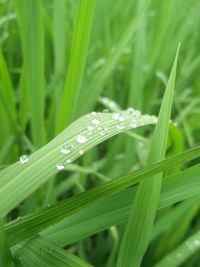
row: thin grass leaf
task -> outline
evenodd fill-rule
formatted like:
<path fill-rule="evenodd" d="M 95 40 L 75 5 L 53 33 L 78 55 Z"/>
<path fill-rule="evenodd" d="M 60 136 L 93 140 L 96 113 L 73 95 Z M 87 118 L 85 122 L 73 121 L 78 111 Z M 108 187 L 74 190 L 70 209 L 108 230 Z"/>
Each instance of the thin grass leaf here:
<path fill-rule="evenodd" d="M 94 188 L 60 203 L 41 210 L 31 215 L 9 223 L 7 229 L 6 227 L 8 238 L 11 237 L 8 244 L 16 244 L 21 241 L 22 241 L 43 230 L 50 225 L 52 225 L 71 215 L 76 213 L 86 207 L 94 204 L 94 202 L 117 193 L 128 187 L 137 183 L 148 177 L 161 172 L 169 167 L 173 167 L 200 156 L 200 147 L 196 148 L 172 157 L 152 165 L 141 170 L 135 171 L 127 175 L 101 185 Z M 183 191 L 179 190 L 181 184 L 185 188 L 184 180 L 188 179 L 187 175 L 183 181 L 179 179 L 170 181 L 165 186 L 167 190 L 163 193 L 165 200 L 165 205 L 169 205 L 182 200 L 196 193 L 199 193 L 199 187 L 196 186 L 199 182 L 196 175 L 192 186 L 190 189 L 188 186 L 186 191 L 188 195 Z M 176 191 L 172 195 L 170 189 Z"/>
<path fill-rule="evenodd" d="M 15 258 L 19 263 L 20 261 L 21 266 L 28 267 L 26 266 L 33 267 L 37 266 L 50 267 L 91 267 L 93 266 L 89 264 L 82 260 L 76 256 L 56 246 L 52 243 L 46 239 L 40 236 L 36 236 L 28 241 L 20 248 L 15 252 Z"/>
<path fill-rule="evenodd" d="M 128 267 L 130 266 L 139 267 L 141 263 L 142 259 L 150 241 L 151 236 L 153 227 L 154 220 L 159 200 L 162 180 L 162 174 L 154 176 L 147 180 L 141 182 L 138 188 L 136 196 L 134 200 L 133 205 L 128 223 L 125 231 L 120 250 L 118 260 L 118 267 Z M 156 126 L 152 141 L 148 158 L 148 164 L 162 160 L 165 156 L 165 152 L 166 148 L 171 110 L 174 90 L 175 82 L 176 70 L 179 48 L 178 48 L 164 97 L 163 98 L 161 108 L 159 114 L 158 123 Z"/>
<path fill-rule="evenodd" d="M 167 266 L 174 267 L 179 266 L 183 263 L 196 252 L 200 249 L 200 231 L 197 232 L 188 238 L 179 246 L 177 248 L 167 255 L 157 263 L 153 266 L 156 267 L 169 267 Z"/>
<path fill-rule="evenodd" d="M 32 136 L 34 141 L 35 146 L 38 148 L 44 145 L 45 141 L 44 112 L 45 92 L 44 85 L 45 87 L 44 74 L 44 33 L 42 11 L 42 2 L 39 0 L 29 0 L 31 1 L 21 0 L 23 1 L 16 0 L 15 3 L 20 29 L 22 47 L 23 53 L 25 77 L 25 86 L 27 90 L 30 107 L 32 132 Z"/>
<path fill-rule="evenodd" d="M 71 46 L 71 54 L 69 66 L 63 94 L 58 119 L 57 132 L 59 132 L 65 128 L 74 118 L 75 114 L 77 111 L 78 99 L 80 95 L 80 90 L 86 59 L 92 26 L 93 20 L 94 11 L 96 2 L 96 0 L 80 0 L 77 8 L 76 23 L 75 28 L 73 34 Z"/>
<path fill-rule="evenodd" d="M 4 224 L 2 218 L 0 218 L 0 266 L 5 267 L 3 266 L 10 267 L 14 267 L 13 258 L 12 260 L 11 252 L 7 243 L 6 232 L 5 234 Z"/>

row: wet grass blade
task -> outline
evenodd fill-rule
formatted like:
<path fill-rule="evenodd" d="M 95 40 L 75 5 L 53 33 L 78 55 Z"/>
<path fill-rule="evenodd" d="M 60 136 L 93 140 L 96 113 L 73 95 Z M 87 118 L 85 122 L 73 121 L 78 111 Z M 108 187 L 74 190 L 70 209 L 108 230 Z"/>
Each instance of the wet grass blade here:
<path fill-rule="evenodd" d="M 162 181 L 162 173 L 152 177 L 151 178 L 140 183 L 137 192 L 130 215 L 130 217 L 125 231 L 120 250 L 118 260 L 118 267 L 132 267 L 130 266 L 138 267 L 140 266 L 142 259 L 150 241 L 152 233 L 153 225 L 158 204 L 159 200 Z M 176 71 L 179 48 L 178 48 L 164 97 L 163 98 L 158 120 L 158 124 L 156 126 L 151 144 L 147 165 L 161 160 L 165 157 L 165 153 L 167 142 L 171 110 L 174 91 Z"/>

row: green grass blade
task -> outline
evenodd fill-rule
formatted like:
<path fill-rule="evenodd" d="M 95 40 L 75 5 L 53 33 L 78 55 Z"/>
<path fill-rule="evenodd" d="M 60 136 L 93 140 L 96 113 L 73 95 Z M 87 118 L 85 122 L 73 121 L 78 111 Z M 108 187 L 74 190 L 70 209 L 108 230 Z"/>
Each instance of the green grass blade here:
<path fill-rule="evenodd" d="M 157 207 L 159 201 L 162 179 L 162 174 L 154 176 L 149 179 L 144 181 L 139 185 L 136 196 L 134 200 L 133 205 L 128 223 L 125 231 L 120 250 L 118 260 L 118 267 L 129 267 L 133 266 L 135 267 L 140 266 L 142 259 L 150 241 L 151 236 Z M 148 164 L 162 160 L 165 156 L 165 152 L 167 143 L 169 124 L 170 117 L 173 97 L 174 91 L 176 71 L 179 48 L 178 48 L 164 97 L 163 98 L 158 120 L 153 137 L 149 153 Z"/>
<path fill-rule="evenodd" d="M 181 266 L 182 262 L 183 263 L 196 252 L 199 250 L 200 250 L 200 231 L 197 232 L 188 238 L 179 246 L 177 248 L 167 255 L 160 261 L 156 264 L 155 263 L 154 267 L 169 267 L 167 266 L 174 267 Z"/>
<path fill-rule="evenodd" d="M 20 248 L 16 251 L 15 255 L 16 261 L 20 262 L 21 266 L 28 267 L 26 266 L 33 267 L 37 266 L 56 267 L 91 267 L 93 266 L 89 264 L 82 260 L 76 256 L 56 246 L 45 238 L 38 236 L 36 236 L 28 241 Z"/>
<path fill-rule="evenodd" d="M 53 206 L 43 209 L 31 215 L 12 222 L 8 226 L 8 237 L 14 236 L 14 240 L 8 242 L 10 243 L 15 244 L 43 230 L 50 225 L 52 225 L 71 215 L 76 213 L 87 206 L 91 206 L 94 202 L 119 192 L 126 188 L 139 182 L 146 178 L 159 173 L 166 169 L 170 166 L 171 167 L 178 165 L 200 156 L 200 147 L 196 148 L 172 157 L 152 165 L 141 170 L 135 171 L 127 175 L 96 187 L 70 199 Z M 163 194 L 165 198 L 165 205 L 169 205 L 186 198 L 187 194 L 181 193 L 181 185 L 185 187 L 184 181 L 186 178 L 187 184 L 189 183 L 187 175 L 183 181 L 179 179 L 173 181 L 169 180 L 165 187 L 168 189 Z M 193 194 L 199 192 L 199 187 L 197 187 L 198 180 L 196 175 L 192 188 L 187 187 L 188 193 L 188 197 L 195 195 Z M 175 193 L 171 195 L 171 190 L 175 189 Z"/>
<path fill-rule="evenodd" d="M 28 1 L 24 0 L 16 0 L 15 3 L 20 29 L 22 47 L 25 70 L 25 82 L 28 93 L 28 97 L 30 106 L 31 120 L 31 127 L 32 135 L 34 143 L 37 148 L 42 146 L 45 142 L 44 112 L 45 92 L 44 85 L 45 87 L 44 74 L 44 32 L 42 10 L 42 2 L 39 0 L 32 0 Z"/>
<path fill-rule="evenodd" d="M 13 258 L 12 260 L 11 252 L 7 243 L 7 240 L 5 232 L 4 225 L 2 218 L 0 218 L 0 266 L 4 267 L 14 267 Z"/>
<path fill-rule="evenodd" d="M 82 81 L 83 75 L 86 59 L 92 26 L 93 20 L 94 11 L 96 2 L 96 0 L 80 0 L 77 11 L 75 28 L 73 34 L 71 46 L 71 54 L 67 77 L 64 90 L 60 109 L 59 113 L 58 120 L 57 132 L 59 132 L 65 128 L 74 118 L 75 114 L 77 111 L 77 102 L 80 95 L 80 89 Z"/>
<path fill-rule="evenodd" d="M 37 189 L 49 179 L 58 173 L 57 165 L 61 164 L 63 168 L 68 164 L 67 160 L 73 161 L 81 156 L 85 152 L 113 136 L 130 129 L 130 127 L 139 127 L 143 125 L 152 124 L 156 123 L 155 116 L 143 115 L 139 115 L 137 111 L 131 112 L 127 111 L 119 113 L 100 113 L 94 114 L 94 113 L 86 115 L 73 123 L 49 143 L 36 152 L 31 155 L 27 164 L 22 164 L 18 162 L 5 169 L 0 172 L 0 200 L 1 204 L 0 209 L 0 214 L 6 214 L 19 203 Z M 73 146 L 70 153 L 63 154 L 61 151 L 64 145 L 68 145 Z M 87 126 L 92 127 L 92 132 L 90 127 L 89 131 Z M 77 141 L 81 136 L 81 141 Z"/>

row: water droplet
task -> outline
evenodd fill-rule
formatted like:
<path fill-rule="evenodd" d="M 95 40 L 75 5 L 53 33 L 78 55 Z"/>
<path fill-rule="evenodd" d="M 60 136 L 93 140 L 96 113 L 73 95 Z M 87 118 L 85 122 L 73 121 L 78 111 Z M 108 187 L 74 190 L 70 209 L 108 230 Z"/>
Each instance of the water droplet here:
<path fill-rule="evenodd" d="M 63 145 L 62 149 L 61 147 L 61 152 L 65 154 L 67 154 L 71 153 L 73 146 L 71 145 Z"/>
<path fill-rule="evenodd" d="M 130 108 L 127 109 L 127 111 L 129 114 L 133 114 L 135 110 L 134 109 L 130 107 Z"/>
<path fill-rule="evenodd" d="M 95 119 L 92 119 L 91 123 L 94 125 L 98 125 L 102 122 L 97 118 L 93 118 Z"/>
<path fill-rule="evenodd" d="M 49 202 L 47 205 L 48 209 L 50 206 Z"/>
<path fill-rule="evenodd" d="M 56 166 L 57 170 L 63 170 L 64 168 L 64 164 L 62 163 L 58 163 Z"/>
<path fill-rule="evenodd" d="M 84 149 L 80 149 L 82 150 L 79 150 L 79 154 L 82 155 L 85 153 Z"/>
<path fill-rule="evenodd" d="M 23 165 L 24 164 L 28 163 L 29 159 L 29 156 L 25 155 L 21 155 L 23 156 L 20 156 L 20 161 Z"/>
<path fill-rule="evenodd" d="M 81 144 L 85 143 L 89 140 L 83 135 L 79 135 L 78 137 L 77 135 L 76 141 Z"/>
<path fill-rule="evenodd" d="M 139 110 L 135 110 L 134 112 L 134 116 L 138 118 L 139 117 L 141 116 L 141 112 Z"/>
<path fill-rule="evenodd" d="M 90 132 L 94 130 L 93 126 L 90 126 L 90 125 L 85 128 Z"/>
<path fill-rule="evenodd" d="M 118 119 L 118 120 L 122 122 L 123 120 L 124 122 L 126 118 L 124 117 L 126 116 L 120 115 Z"/>
<path fill-rule="evenodd" d="M 120 115 L 118 113 L 114 113 L 112 116 L 112 119 L 117 120 L 119 119 Z"/>
<path fill-rule="evenodd" d="M 66 160 L 66 164 L 67 162 L 68 164 L 72 162 L 72 161 L 73 160 L 70 159 Z"/>
<path fill-rule="evenodd" d="M 137 126 L 137 124 L 135 120 L 134 120 L 130 122 L 129 127 L 132 128 L 136 128 Z"/>
<path fill-rule="evenodd" d="M 90 113 L 86 116 L 89 118 L 92 116 L 95 116 L 96 114 L 96 112 L 94 111 Z"/>
<path fill-rule="evenodd" d="M 119 130 L 122 130 L 126 127 L 122 124 L 120 122 L 117 126 L 118 131 Z"/>

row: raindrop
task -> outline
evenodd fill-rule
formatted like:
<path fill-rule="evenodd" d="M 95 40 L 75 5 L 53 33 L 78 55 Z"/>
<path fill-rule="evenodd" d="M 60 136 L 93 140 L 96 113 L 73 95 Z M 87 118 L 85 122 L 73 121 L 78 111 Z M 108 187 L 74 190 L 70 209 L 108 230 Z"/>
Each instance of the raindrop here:
<path fill-rule="evenodd" d="M 72 161 L 73 160 L 69 159 L 65 162 L 67 163 L 71 163 Z"/>
<path fill-rule="evenodd" d="M 58 163 L 56 166 L 57 170 L 63 170 L 64 168 L 64 164 L 62 163 Z"/>
<path fill-rule="evenodd" d="M 85 143 L 89 140 L 83 135 L 79 135 L 78 137 L 77 135 L 76 141 L 81 144 Z"/>
<path fill-rule="evenodd" d="M 92 116 L 95 116 L 96 114 L 96 112 L 94 111 L 90 113 L 86 116 L 89 118 Z"/>
<path fill-rule="evenodd" d="M 79 154 L 82 155 L 85 153 L 84 149 L 80 149 L 82 150 L 79 150 Z"/>
<path fill-rule="evenodd" d="M 135 110 L 134 113 L 135 117 L 137 117 L 141 116 L 141 112 L 139 110 Z"/>
<path fill-rule="evenodd" d="M 90 122 L 94 125 L 98 125 L 102 122 L 97 118 L 95 118 Z"/>
<path fill-rule="evenodd" d="M 120 123 L 117 125 L 117 129 L 120 130 L 122 130 L 126 127 Z"/>
<path fill-rule="evenodd" d="M 122 115 L 120 115 L 118 119 L 118 120 L 122 122 L 123 120 L 124 122 L 126 118 Z"/>
<path fill-rule="evenodd" d="M 114 113 L 112 116 L 112 119 L 117 120 L 119 119 L 120 115 L 118 113 Z"/>
<path fill-rule="evenodd" d="M 93 126 L 90 126 L 90 125 L 85 128 L 90 132 L 94 130 Z"/>
<path fill-rule="evenodd" d="M 128 108 L 127 111 L 129 114 L 133 114 L 134 113 L 134 109 L 132 108 Z"/>
<path fill-rule="evenodd" d="M 23 165 L 24 164 L 28 163 L 29 159 L 29 156 L 25 155 L 21 155 L 23 156 L 20 156 L 20 161 Z"/>
<path fill-rule="evenodd" d="M 132 128 L 136 128 L 137 126 L 136 120 L 135 122 L 134 120 L 130 122 L 129 127 Z"/>
<path fill-rule="evenodd" d="M 65 154 L 67 154 L 71 153 L 73 146 L 71 145 L 63 145 L 62 149 L 61 147 L 61 152 Z"/>

